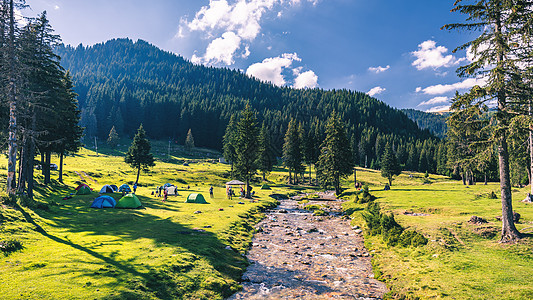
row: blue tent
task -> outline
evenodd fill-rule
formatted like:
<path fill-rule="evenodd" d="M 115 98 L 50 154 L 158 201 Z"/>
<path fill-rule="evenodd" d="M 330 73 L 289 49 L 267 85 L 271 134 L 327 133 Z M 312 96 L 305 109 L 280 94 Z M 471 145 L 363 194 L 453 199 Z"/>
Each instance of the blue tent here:
<path fill-rule="evenodd" d="M 131 193 L 132 191 L 129 185 L 125 184 L 123 184 L 119 187 L 118 191 L 121 192 Z"/>
<path fill-rule="evenodd" d="M 114 198 L 111 197 L 106 195 L 104 195 L 97 197 L 93 202 L 90 208 L 113 208 L 116 206 L 116 202 Z"/>
<path fill-rule="evenodd" d="M 167 183 L 163 185 L 163 188 L 167 188 L 173 186 L 172 184 L 168 183 Z"/>

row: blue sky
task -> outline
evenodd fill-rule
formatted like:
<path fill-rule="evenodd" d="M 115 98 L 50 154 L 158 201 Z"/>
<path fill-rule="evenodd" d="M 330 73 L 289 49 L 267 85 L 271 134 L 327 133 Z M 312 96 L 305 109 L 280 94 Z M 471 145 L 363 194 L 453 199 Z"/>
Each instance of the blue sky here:
<path fill-rule="evenodd" d="M 134 40 L 143 39 L 165 50 L 179 54 L 196 63 L 212 66 L 234 68 L 265 81 L 297 88 L 349 89 L 368 93 L 394 107 L 424 110 L 440 110 L 448 105 L 456 90 L 464 91 L 475 84 L 480 84 L 480 80 L 456 77 L 455 69 L 469 61 L 465 52 L 451 53 L 452 49 L 474 37 L 471 33 L 442 31 L 440 27 L 444 24 L 463 21 L 464 16 L 450 12 L 454 0 L 172 0 L 26 0 L 31 8 L 24 11 L 24 15 L 33 16 L 45 10 L 56 33 L 60 34 L 65 44 L 78 45 L 90 45 L 114 38 L 128 37 Z"/>

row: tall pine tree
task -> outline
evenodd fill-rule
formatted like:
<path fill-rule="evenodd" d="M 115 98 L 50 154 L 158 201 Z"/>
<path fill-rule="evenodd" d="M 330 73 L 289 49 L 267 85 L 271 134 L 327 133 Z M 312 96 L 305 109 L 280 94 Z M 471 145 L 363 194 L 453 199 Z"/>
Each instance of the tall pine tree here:
<path fill-rule="evenodd" d="M 146 134 L 142 124 L 141 124 L 134 137 L 133 141 L 126 154 L 125 158 L 125 162 L 131 166 L 132 168 L 137 170 L 137 174 L 135 184 L 138 184 L 140 174 L 141 170 L 149 170 L 149 167 L 155 166 L 155 161 L 153 155 L 149 152 L 151 152 L 151 147 L 150 143 L 146 137 Z"/>
<path fill-rule="evenodd" d="M 251 198 L 251 191 L 250 182 L 253 176 L 256 174 L 258 166 L 257 161 L 258 160 L 259 148 L 258 144 L 259 130 L 256 117 L 249 104 L 247 104 L 245 108 L 241 113 L 240 119 L 237 124 L 236 128 L 235 145 L 236 158 L 234 167 L 236 175 L 246 182 L 246 198 Z"/>

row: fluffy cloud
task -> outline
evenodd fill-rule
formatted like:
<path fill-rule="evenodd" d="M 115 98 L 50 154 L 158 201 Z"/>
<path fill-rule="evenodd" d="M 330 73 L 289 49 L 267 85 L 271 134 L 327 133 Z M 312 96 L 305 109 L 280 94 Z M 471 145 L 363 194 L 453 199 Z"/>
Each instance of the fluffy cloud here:
<path fill-rule="evenodd" d="M 482 78 L 468 78 L 466 80 L 452 84 L 443 85 L 441 84 L 430 86 L 425 88 L 417 87 L 416 90 L 417 93 L 422 92 L 425 94 L 434 95 L 444 94 L 449 92 L 453 92 L 457 90 L 463 90 L 471 88 L 476 85 L 483 86 L 486 84 L 486 79 Z"/>
<path fill-rule="evenodd" d="M 450 107 L 449 105 L 442 105 L 444 106 L 439 106 L 433 107 L 427 110 L 426 112 L 445 112 L 449 111 Z"/>
<path fill-rule="evenodd" d="M 305 72 L 297 74 L 296 78 L 295 78 L 293 87 L 298 89 L 309 88 L 314 88 L 318 86 L 318 76 L 312 71 L 310 70 Z"/>
<path fill-rule="evenodd" d="M 377 74 L 383 72 L 384 72 L 390 69 L 390 65 L 385 66 L 387 67 L 380 67 L 382 66 L 374 67 L 369 67 L 368 70 Z"/>
<path fill-rule="evenodd" d="M 373 88 L 368 92 L 366 93 L 370 96 L 373 96 L 381 93 L 387 90 L 385 89 L 387 88 L 383 88 L 379 86 L 377 86 Z"/>
<path fill-rule="evenodd" d="M 436 97 L 431 99 L 427 101 L 422 102 L 417 106 L 435 105 L 437 104 L 448 103 L 450 99 L 449 97 L 444 97 L 440 96 L 442 97 Z"/>
<path fill-rule="evenodd" d="M 279 57 L 269 58 L 264 59 L 262 62 L 253 64 L 249 66 L 246 72 L 247 75 L 252 76 L 260 80 L 270 82 L 276 85 L 281 86 L 286 84 L 285 78 L 282 73 L 284 68 L 288 68 L 292 65 L 293 61 L 301 61 L 301 60 L 296 53 L 286 53 Z"/>
<path fill-rule="evenodd" d="M 227 65 L 233 64 L 233 58 L 234 54 L 239 47 L 241 40 L 241 38 L 232 32 L 225 32 L 221 37 L 214 40 L 209 44 L 203 57 L 198 57 L 194 54 L 191 60 L 196 63 L 211 63 L 213 64 L 224 63 Z M 245 55 L 249 55 L 249 50 L 247 54 L 245 51 Z"/>
<path fill-rule="evenodd" d="M 199 32 L 203 37 L 211 41 L 204 56 L 199 57 L 195 55 L 193 59 L 197 62 L 212 64 L 222 63 L 228 65 L 233 64 L 238 49 L 243 49 L 244 53 L 243 58 L 248 57 L 250 43 L 261 33 L 261 20 L 267 12 L 275 12 L 275 8 L 280 12 L 284 7 L 296 5 L 302 2 L 307 2 L 316 5 L 319 0 L 210 0 L 208 5 L 202 7 L 195 15 L 194 20 L 188 21 L 183 18 L 175 38 L 185 38 L 188 33 Z M 221 44 L 225 44 L 226 51 L 215 51 L 220 50 Z M 229 38 L 228 33 L 232 33 L 236 36 Z"/>
<path fill-rule="evenodd" d="M 419 70 L 421 70 L 429 68 L 436 69 L 443 67 L 449 67 L 457 64 L 466 59 L 464 58 L 458 59 L 451 55 L 445 55 L 448 51 L 447 47 L 441 46 L 436 47 L 436 41 L 428 40 L 418 45 L 418 50 L 411 53 L 417 58 L 412 64 Z"/>

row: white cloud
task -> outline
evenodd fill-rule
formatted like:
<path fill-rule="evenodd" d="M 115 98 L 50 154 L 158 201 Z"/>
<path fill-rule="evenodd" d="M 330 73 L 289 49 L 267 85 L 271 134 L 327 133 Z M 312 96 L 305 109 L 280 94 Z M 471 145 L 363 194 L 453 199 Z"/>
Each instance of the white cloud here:
<path fill-rule="evenodd" d="M 433 105 L 445 103 L 448 103 L 450 100 L 450 98 L 448 97 L 439 96 L 441 97 L 436 97 L 431 99 L 427 101 L 422 102 L 417 106 Z"/>
<path fill-rule="evenodd" d="M 55 5 L 54 8 L 54 10 L 58 10 L 61 8 L 57 5 Z"/>
<path fill-rule="evenodd" d="M 448 51 L 447 47 L 441 46 L 436 47 L 436 41 L 428 40 L 418 45 L 418 50 L 411 53 L 417 58 L 412 64 L 419 70 L 421 70 L 429 68 L 436 69 L 443 67 L 450 67 L 459 63 L 466 58 L 457 59 L 452 55 L 445 55 Z"/>
<path fill-rule="evenodd" d="M 428 112 L 445 112 L 449 111 L 450 107 L 450 105 L 442 105 L 444 106 L 439 106 L 433 107 L 425 111 Z"/>
<path fill-rule="evenodd" d="M 227 65 L 233 64 L 233 58 L 234 54 L 239 47 L 240 46 L 241 38 L 232 32 L 225 32 L 221 37 L 214 40 L 209 44 L 203 57 L 198 57 L 193 54 L 192 61 L 196 63 L 204 63 L 213 64 L 224 63 Z"/>
<path fill-rule="evenodd" d="M 281 86 L 286 84 L 285 78 L 282 73 L 283 69 L 291 66 L 294 61 L 301 61 L 301 60 L 296 53 L 286 53 L 279 57 L 269 58 L 264 59 L 262 62 L 253 64 L 249 66 L 246 72 L 247 75 L 252 76 L 260 80 L 270 82 L 276 85 Z"/>
<path fill-rule="evenodd" d="M 444 94 L 449 92 L 453 92 L 457 90 L 462 90 L 469 89 L 476 85 L 483 86 L 486 84 L 486 79 L 482 78 L 468 78 L 466 80 L 452 84 L 448 84 L 444 85 L 440 84 L 424 88 L 418 87 L 415 90 L 417 93 L 422 92 L 425 94 L 434 95 Z"/>
<path fill-rule="evenodd" d="M 383 88 L 379 86 L 377 86 L 373 88 L 368 92 L 366 93 L 370 96 L 373 96 L 381 93 L 387 90 L 385 89 L 387 88 Z"/>
<path fill-rule="evenodd" d="M 377 74 L 383 72 L 384 72 L 390 69 L 390 65 L 385 66 L 387 67 L 380 67 L 382 66 L 374 67 L 369 67 L 368 70 Z"/>
<path fill-rule="evenodd" d="M 194 60 L 208 64 L 223 63 L 227 65 L 233 64 L 237 49 L 245 49 L 244 54 L 240 56 L 244 58 L 249 57 L 249 49 L 250 43 L 261 33 L 261 20 L 267 12 L 274 12 L 277 8 L 279 17 L 284 7 L 291 6 L 306 2 L 316 5 L 319 0 L 210 0 L 208 5 L 204 6 L 196 13 L 194 18 L 190 21 L 182 18 L 178 31 L 174 38 L 184 38 L 190 33 L 195 32 L 199 32 L 203 37 L 211 41 L 204 56 L 193 56 Z M 224 37 L 229 31 L 237 36 L 230 41 L 235 42 L 239 37 L 239 44 L 231 44 L 231 49 L 235 48 L 230 57 L 227 55 L 231 51 L 212 51 L 209 53 L 209 47 L 214 47 L 213 42 L 220 44 L 221 37 L 226 43 L 230 43 L 227 36 Z M 216 53 L 221 54 L 218 57 L 210 56 Z"/>
<path fill-rule="evenodd" d="M 318 76 L 312 71 L 310 70 L 305 72 L 297 74 L 297 77 L 295 78 L 293 87 L 298 89 L 309 88 L 314 88 L 318 86 Z"/>

